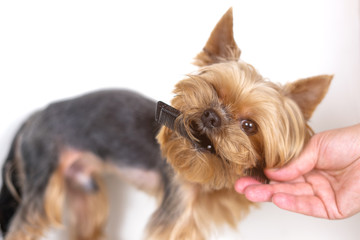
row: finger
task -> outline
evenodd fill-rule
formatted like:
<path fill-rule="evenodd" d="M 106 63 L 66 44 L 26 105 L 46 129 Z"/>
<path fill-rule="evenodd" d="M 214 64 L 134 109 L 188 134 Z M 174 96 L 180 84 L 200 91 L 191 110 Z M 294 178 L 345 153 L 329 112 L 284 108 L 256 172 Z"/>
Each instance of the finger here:
<path fill-rule="evenodd" d="M 319 148 L 318 146 L 318 142 L 317 138 L 312 138 L 309 143 L 301 153 L 298 157 L 294 158 L 290 163 L 281 168 L 275 169 L 265 169 L 264 171 L 267 176 L 272 180 L 281 181 L 288 181 L 296 179 L 310 171 L 316 166 Z"/>
<path fill-rule="evenodd" d="M 272 202 L 277 206 L 282 209 L 302 214 L 315 217 L 324 218 L 328 219 L 329 218 L 325 207 L 322 202 L 318 197 L 309 195 L 304 195 L 298 196 L 286 193 L 277 193 L 272 196 Z"/>
<path fill-rule="evenodd" d="M 244 193 L 244 189 L 251 185 L 257 184 L 261 184 L 260 182 L 255 179 L 251 177 L 243 177 L 236 181 L 235 186 L 235 190 L 239 193 L 243 194 Z"/>
<path fill-rule="evenodd" d="M 279 184 L 267 184 L 269 185 L 262 184 L 258 184 L 250 185 L 243 190 L 243 192 L 248 200 L 255 202 L 262 202 L 271 201 L 274 194 L 279 193 L 285 193 L 293 195 L 313 195 L 314 193 L 312 188 L 309 184 L 305 183 L 293 183 L 291 184 L 281 183 Z"/>

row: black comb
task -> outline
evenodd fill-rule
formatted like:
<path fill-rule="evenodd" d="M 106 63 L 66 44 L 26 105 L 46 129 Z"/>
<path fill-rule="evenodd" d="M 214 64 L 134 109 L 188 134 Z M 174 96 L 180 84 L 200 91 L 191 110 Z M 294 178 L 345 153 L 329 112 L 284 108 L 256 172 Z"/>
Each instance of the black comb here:
<path fill-rule="evenodd" d="M 180 111 L 167 104 L 163 102 L 159 101 L 157 104 L 155 117 L 155 121 L 160 124 L 165 126 L 174 131 L 175 131 L 185 138 L 189 140 L 194 146 L 198 148 L 202 148 L 211 149 L 210 152 L 215 153 L 210 141 L 207 137 L 205 137 L 199 133 L 194 132 L 194 137 L 190 137 L 182 121 L 178 122 L 176 126 L 175 125 L 175 120 L 181 115 Z M 205 146 L 200 145 L 202 142 Z"/>
<path fill-rule="evenodd" d="M 156 110 L 155 119 L 156 122 L 165 126 L 173 130 L 174 130 L 175 119 L 181 114 L 180 111 L 163 102 L 159 101 L 157 104 Z"/>

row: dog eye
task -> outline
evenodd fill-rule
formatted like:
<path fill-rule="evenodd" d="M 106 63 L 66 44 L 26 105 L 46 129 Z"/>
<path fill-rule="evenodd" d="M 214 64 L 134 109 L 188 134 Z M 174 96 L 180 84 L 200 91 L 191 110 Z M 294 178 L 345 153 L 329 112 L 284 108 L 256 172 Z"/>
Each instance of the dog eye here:
<path fill-rule="evenodd" d="M 241 120 L 241 127 L 244 132 L 249 136 L 256 134 L 258 131 L 258 129 L 256 123 L 251 120 L 244 119 L 246 120 Z"/>

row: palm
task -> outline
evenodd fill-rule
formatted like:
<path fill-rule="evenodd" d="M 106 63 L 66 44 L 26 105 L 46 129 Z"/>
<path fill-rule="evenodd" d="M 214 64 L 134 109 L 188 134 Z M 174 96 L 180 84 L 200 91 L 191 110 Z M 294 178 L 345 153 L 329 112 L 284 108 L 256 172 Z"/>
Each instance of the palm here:
<path fill-rule="evenodd" d="M 302 180 L 307 189 L 310 189 L 308 199 L 312 199 L 313 203 L 316 203 L 318 209 L 307 209 L 320 214 L 320 217 L 335 219 L 344 218 L 352 215 L 359 211 L 360 207 L 353 202 L 359 202 L 360 198 L 360 148 L 359 135 L 353 134 L 344 135 L 339 131 L 333 131 L 322 135 L 315 140 L 319 147 L 317 164 L 313 170 L 297 179 Z"/>
<path fill-rule="evenodd" d="M 340 172 L 332 171 L 315 170 L 297 179 L 289 186 L 287 186 L 287 193 L 275 193 L 273 196 L 273 201 L 280 204 L 280 207 L 297 212 L 318 217 L 333 219 L 341 219 L 352 215 L 359 211 L 360 211 L 360 207 L 354 203 L 360 201 L 360 185 L 358 184 L 360 181 L 360 165 L 353 168 L 347 168 Z M 288 201 L 285 200 L 287 196 Z"/>
<path fill-rule="evenodd" d="M 360 210 L 360 206 L 353 203 L 359 202 L 360 196 L 360 162 L 358 160 L 353 164 L 340 170 L 333 170 L 329 171 L 321 170 L 315 170 L 305 175 L 304 179 L 312 188 L 314 196 L 320 200 L 321 202 L 320 206 L 322 206 L 324 216 L 319 216 L 322 217 L 332 219 L 339 219 L 353 215 Z"/>

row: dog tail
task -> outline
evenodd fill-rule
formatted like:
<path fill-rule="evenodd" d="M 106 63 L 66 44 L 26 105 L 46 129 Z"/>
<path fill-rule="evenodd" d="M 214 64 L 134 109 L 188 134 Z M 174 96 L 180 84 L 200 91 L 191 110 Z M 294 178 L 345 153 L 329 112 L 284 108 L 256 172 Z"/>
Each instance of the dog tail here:
<path fill-rule="evenodd" d="M 10 150 L 4 162 L 2 170 L 2 185 L 0 193 L 0 225 L 3 236 L 5 236 L 8 231 L 10 223 L 16 211 L 19 206 L 21 197 L 21 191 L 19 175 L 18 169 L 16 167 L 16 161 L 15 163 L 17 145 L 18 143 L 18 137 L 23 128 L 25 124 L 23 124 L 15 136 L 13 140 L 11 145 Z"/>

